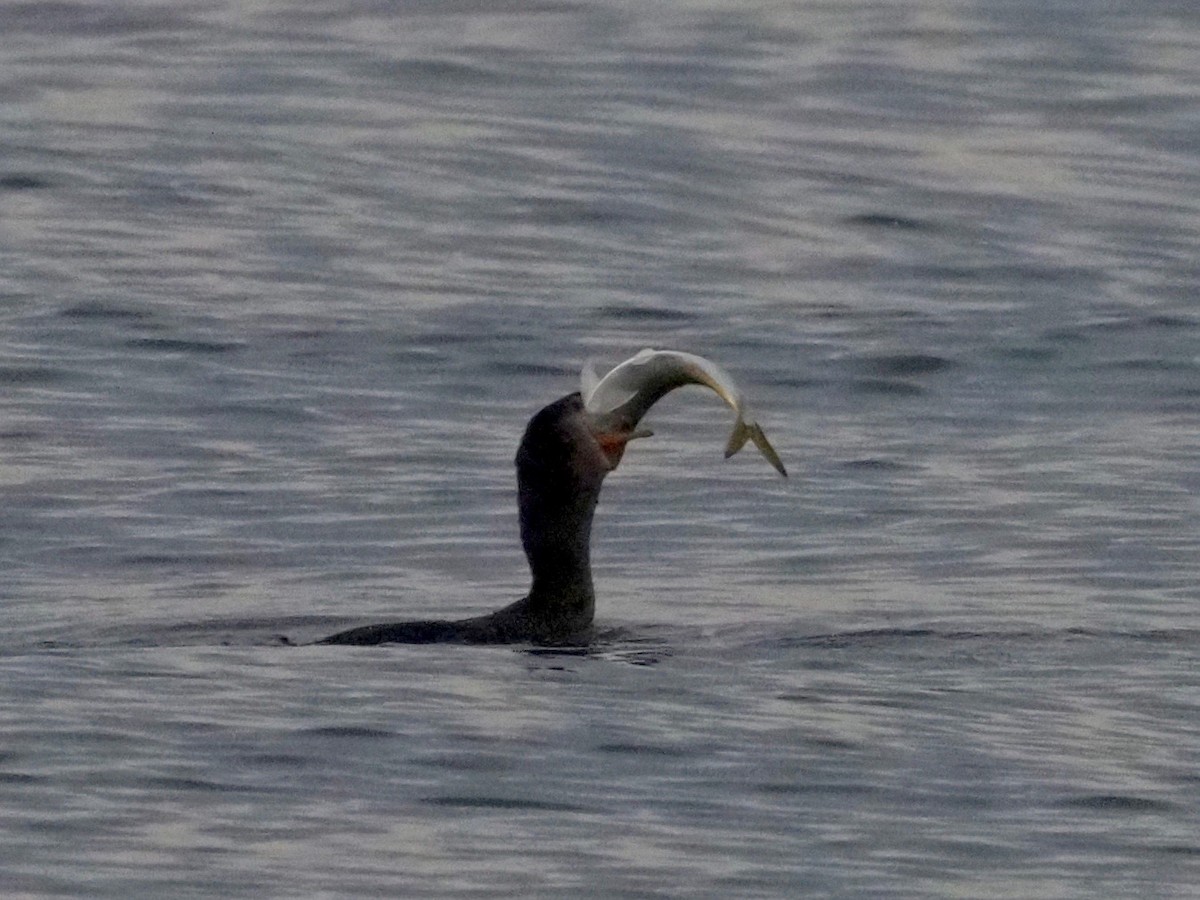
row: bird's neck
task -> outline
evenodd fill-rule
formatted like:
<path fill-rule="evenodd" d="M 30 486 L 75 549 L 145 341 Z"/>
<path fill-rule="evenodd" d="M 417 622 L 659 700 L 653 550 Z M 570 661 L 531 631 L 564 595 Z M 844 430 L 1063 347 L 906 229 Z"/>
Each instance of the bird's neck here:
<path fill-rule="evenodd" d="M 523 483 L 519 485 L 522 540 L 533 578 L 528 601 L 530 612 L 540 617 L 545 616 L 572 627 L 585 628 L 592 622 L 595 601 L 590 564 L 590 536 L 594 511 L 598 500 L 600 486 L 562 486 L 540 487 L 536 484 Z"/>

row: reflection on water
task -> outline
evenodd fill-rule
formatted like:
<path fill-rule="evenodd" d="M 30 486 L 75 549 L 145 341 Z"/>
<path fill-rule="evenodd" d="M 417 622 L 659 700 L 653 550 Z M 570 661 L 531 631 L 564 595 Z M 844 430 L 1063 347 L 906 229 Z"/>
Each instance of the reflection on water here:
<path fill-rule="evenodd" d="M 5 614 L 0 784 L 5 891 L 30 895 L 603 893 L 861 896 L 1168 896 L 1195 882 L 1197 475 L 1196 243 L 1200 222 L 1195 64 L 1200 15 L 1176 3 L 776 5 L 364 4 L 305 5 L 10 4 L 0 8 L 5 147 L 0 157 L 0 593 Z M 584 358 L 614 362 L 645 346 L 679 347 L 721 360 L 744 385 L 794 478 L 774 482 L 753 457 L 720 458 L 729 413 L 705 394 L 672 394 L 651 415 L 657 438 L 637 444 L 605 487 L 593 542 L 603 641 L 577 652 L 498 648 L 318 648 L 293 646 L 340 626 L 410 616 L 479 614 L 519 597 L 527 585 L 514 516 L 512 455 L 528 416 L 575 385 Z"/>

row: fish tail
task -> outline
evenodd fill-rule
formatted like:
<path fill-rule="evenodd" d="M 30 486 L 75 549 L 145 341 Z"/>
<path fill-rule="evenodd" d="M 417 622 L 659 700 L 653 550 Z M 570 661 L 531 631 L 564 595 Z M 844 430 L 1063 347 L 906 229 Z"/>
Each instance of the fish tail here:
<path fill-rule="evenodd" d="M 750 438 L 766 459 L 783 477 L 787 478 L 787 472 L 781 460 L 761 429 L 756 423 L 748 427 Z"/>
<path fill-rule="evenodd" d="M 756 423 L 747 423 L 739 416 L 728 441 L 725 451 L 725 457 L 729 458 L 736 453 L 749 441 L 753 442 L 765 458 L 783 477 L 787 478 L 787 472 L 781 460 L 762 430 Z"/>
<path fill-rule="evenodd" d="M 740 414 L 735 423 L 727 443 L 724 454 L 727 459 L 738 452 L 752 436 L 750 428 L 744 421 Z"/>

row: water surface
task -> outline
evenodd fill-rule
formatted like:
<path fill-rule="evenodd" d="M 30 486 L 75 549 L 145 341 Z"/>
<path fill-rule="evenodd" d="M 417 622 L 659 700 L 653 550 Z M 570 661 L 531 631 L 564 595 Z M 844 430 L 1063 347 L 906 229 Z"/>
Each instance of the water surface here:
<path fill-rule="evenodd" d="M 1200 15 L 1185 3 L 978 3 L 668 4 L 260 3 L 234 8 L 121 1 L 0 6 L 0 590 L 6 636 L 0 654 L 0 889 L 19 896 L 539 896 L 1188 897 L 1200 882 L 1199 497 L 1200 317 L 1195 305 L 1200 208 Z M 605 487 L 593 541 L 602 639 L 586 650 L 295 647 L 341 627 L 399 617 L 482 613 L 519 597 L 527 584 L 516 532 L 512 455 L 528 416 L 574 387 L 586 357 L 615 362 L 649 344 L 717 358 L 742 382 L 793 477 L 784 483 L 752 452 L 721 461 L 729 414 L 708 394 L 671 395 Z"/>

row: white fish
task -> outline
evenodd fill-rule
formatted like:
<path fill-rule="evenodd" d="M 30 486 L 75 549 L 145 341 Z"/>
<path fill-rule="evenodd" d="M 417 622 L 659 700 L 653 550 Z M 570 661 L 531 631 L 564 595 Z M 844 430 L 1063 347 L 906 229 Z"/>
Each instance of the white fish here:
<path fill-rule="evenodd" d="M 650 432 L 633 430 L 640 420 L 658 400 L 674 389 L 689 384 L 698 384 L 711 388 L 735 411 L 737 417 L 725 450 L 726 459 L 738 452 L 748 440 L 753 442 L 767 460 L 785 478 L 787 473 L 780 459 L 758 424 L 749 418 L 742 394 L 729 374 L 712 361 L 696 355 L 677 351 L 645 349 L 600 377 L 591 360 L 585 365 L 582 374 L 582 395 L 587 412 L 598 421 L 633 432 L 630 437 L 646 436 Z"/>

